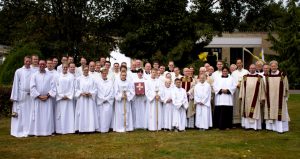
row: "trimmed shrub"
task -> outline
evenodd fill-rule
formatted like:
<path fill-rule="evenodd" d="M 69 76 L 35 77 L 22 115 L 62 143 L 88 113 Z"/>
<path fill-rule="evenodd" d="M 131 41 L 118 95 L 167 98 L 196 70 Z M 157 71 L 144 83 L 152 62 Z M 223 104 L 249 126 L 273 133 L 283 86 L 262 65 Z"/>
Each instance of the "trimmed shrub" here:
<path fill-rule="evenodd" d="M 30 43 L 21 46 L 17 46 L 12 49 L 4 62 L 1 66 L 0 69 L 0 84 L 4 84 L 7 85 L 12 84 L 13 79 L 15 71 L 19 68 L 23 66 L 24 57 L 28 55 L 32 55 L 35 54 L 39 56 L 41 56 L 41 53 L 37 46 L 38 45 L 32 44 L 34 43 Z"/>
<path fill-rule="evenodd" d="M 11 90 L 12 87 L 10 86 L 0 86 L 0 93 L 1 91 L 0 96 L 0 118 L 1 116 L 8 117 L 9 117 L 11 113 L 12 103 L 10 100 Z"/>

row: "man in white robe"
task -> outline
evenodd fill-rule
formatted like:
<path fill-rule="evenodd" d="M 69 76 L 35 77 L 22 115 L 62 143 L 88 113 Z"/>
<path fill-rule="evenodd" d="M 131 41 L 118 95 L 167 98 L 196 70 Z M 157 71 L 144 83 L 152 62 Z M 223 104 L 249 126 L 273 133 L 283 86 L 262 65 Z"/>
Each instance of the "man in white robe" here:
<path fill-rule="evenodd" d="M 55 129 L 56 133 L 61 134 L 75 133 L 75 116 L 74 101 L 73 99 L 75 91 L 75 85 L 74 76 L 68 73 L 68 64 L 63 64 L 62 67 L 62 73 L 56 78 L 58 79 L 54 79 L 56 88 L 56 102 L 57 102 L 55 106 Z"/>
<path fill-rule="evenodd" d="M 147 100 L 145 120 L 148 130 L 152 131 L 156 131 L 161 130 L 162 126 L 162 120 L 163 122 L 162 116 L 163 112 L 162 114 L 161 94 L 162 92 L 160 89 L 160 81 L 156 78 L 157 72 L 158 70 L 153 68 L 151 71 L 151 77 L 147 80 L 146 84 L 145 88 L 146 87 L 145 93 L 146 93 Z"/>
<path fill-rule="evenodd" d="M 68 57 L 66 56 L 62 56 L 61 62 L 61 66 L 60 64 L 57 68 L 57 72 L 60 73 L 62 73 L 62 64 L 64 64 L 66 63 L 67 65 L 68 61 Z"/>
<path fill-rule="evenodd" d="M 266 129 L 275 131 L 279 133 L 283 133 L 289 131 L 289 122 L 290 120 L 288 112 L 288 106 L 287 106 L 289 86 L 288 81 L 286 74 L 278 70 L 278 62 L 276 61 L 271 61 L 270 64 L 271 72 L 270 74 L 265 76 L 266 84 L 266 94 L 265 111 Z"/>
<path fill-rule="evenodd" d="M 241 82 L 243 78 L 243 76 L 249 73 L 249 71 L 243 68 L 243 63 L 241 59 L 238 59 L 236 62 L 237 70 L 233 71 L 231 77 L 235 80 L 236 86 L 236 90 L 234 95 L 233 116 L 233 124 L 241 124 L 241 108 L 239 96 L 239 91 L 241 84 Z"/>
<path fill-rule="evenodd" d="M 145 120 L 146 101 L 146 97 L 144 93 L 145 93 L 145 88 L 141 88 L 146 86 L 145 85 L 146 80 L 143 76 L 143 71 L 144 70 L 140 69 L 136 71 L 137 76 L 138 77 L 134 78 L 134 82 L 136 91 L 136 93 L 132 102 L 133 121 L 135 130 L 136 129 L 146 129 Z M 138 93 L 140 92 L 143 92 L 139 94 Z M 138 92 L 138 89 L 139 90 L 141 91 Z M 144 85 L 141 84 L 143 83 Z"/>
<path fill-rule="evenodd" d="M 217 70 L 216 71 L 212 73 L 211 78 L 212 76 L 212 80 L 214 80 L 222 76 L 223 61 L 219 60 L 218 62 L 217 60 L 217 64 L 216 67 L 217 65 Z"/>
<path fill-rule="evenodd" d="M 87 62 L 85 58 L 83 57 L 81 57 L 80 62 L 81 65 L 75 69 L 76 74 L 80 75 L 78 76 L 83 75 L 83 69 L 85 65 L 86 67 Z"/>
<path fill-rule="evenodd" d="M 132 113 L 131 102 L 134 96 L 134 87 L 132 81 L 127 80 L 127 72 L 123 71 L 121 71 L 120 76 L 120 78 L 115 80 L 114 88 L 115 96 L 115 105 L 113 121 L 113 131 L 120 132 L 133 131 L 133 126 Z"/>
<path fill-rule="evenodd" d="M 114 93 L 114 88 L 113 81 L 107 78 L 108 70 L 104 69 L 102 69 L 101 74 L 102 78 L 98 81 L 96 82 L 97 90 L 97 108 L 99 124 L 99 128 L 97 131 L 104 133 L 108 132 L 112 122 L 113 116 Z"/>
<path fill-rule="evenodd" d="M 95 69 L 95 62 L 94 61 L 90 61 L 89 66 L 89 76 L 90 76 L 96 81 L 100 80 L 100 73 L 96 72 Z"/>
<path fill-rule="evenodd" d="M 14 79 L 10 98 L 13 103 L 12 111 L 11 126 L 11 135 L 17 137 L 27 137 L 29 132 L 30 114 L 31 109 L 32 105 L 32 100 L 30 96 L 30 80 L 32 73 L 32 71 L 30 67 L 31 62 L 31 58 L 30 56 L 26 56 L 25 58 L 24 56 L 24 65 L 23 67 L 16 70 L 14 77 Z"/>
<path fill-rule="evenodd" d="M 39 69 L 39 59 L 38 55 L 32 55 L 31 58 L 31 63 L 32 61 L 31 67 L 32 73 L 34 73 L 38 71 Z"/>
<path fill-rule="evenodd" d="M 229 73 L 229 68 L 227 67 L 223 67 L 222 70 L 222 76 L 215 79 L 214 80 L 213 88 L 215 93 L 215 102 L 214 119 L 213 123 L 214 127 L 218 128 L 222 130 L 224 129 L 228 129 L 232 128 L 233 112 L 233 95 L 235 91 L 236 87 L 234 80 L 228 73 Z"/>
<path fill-rule="evenodd" d="M 211 87 L 209 83 L 207 82 L 206 81 L 206 75 L 204 74 L 200 74 L 199 77 L 199 81 L 196 85 L 194 89 L 194 102 L 196 106 L 196 127 L 200 129 L 201 130 L 209 129 L 209 127 L 212 127 L 212 120 L 211 101 Z"/>
<path fill-rule="evenodd" d="M 174 127 L 175 131 L 184 131 L 186 126 L 186 110 L 188 107 L 189 106 L 187 97 L 186 90 L 181 87 L 182 84 L 180 79 L 175 79 L 175 87 L 173 87 L 173 90 L 171 94 L 172 98 L 172 103 L 174 107 L 172 117 L 172 127 Z"/>
<path fill-rule="evenodd" d="M 163 129 L 168 130 L 172 130 L 172 121 L 173 109 L 175 109 L 172 102 L 172 94 L 173 88 L 171 86 L 172 81 L 170 79 L 166 79 L 165 83 L 165 87 L 164 85 L 162 91 L 162 95 L 161 99 L 163 103 Z"/>
<path fill-rule="evenodd" d="M 93 77 L 89 75 L 89 70 L 88 66 L 85 66 L 83 70 L 83 75 L 79 77 L 78 78 L 76 82 L 75 91 L 75 96 L 77 100 L 76 102 L 75 119 L 75 131 L 84 132 L 92 132 L 96 131 L 99 127 L 98 118 L 97 119 L 96 100 L 96 94 L 97 90 L 96 89 L 96 85 Z"/>
<path fill-rule="evenodd" d="M 251 129 L 258 130 L 262 128 L 261 109 L 261 103 L 263 103 L 265 99 L 265 95 L 263 77 L 260 75 L 256 73 L 256 67 L 253 63 L 249 68 L 250 73 L 246 75 L 244 75 L 242 82 L 241 80 L 241 85 L 239 95 L 240 100 L 241 98 L 241 103 L 242 121 L 241 126 L 245 128 L 246 129 Z"/>
<path fill-rule="evenodd" d="M 46 136 L 51 135 L 54 131 L 54 124 L 53 99 L 56 95 L 53 80 L 53 76 L 45 70 L 46 66 L 46 62 L 44 60 L 40 60 L 39 63 L 40 68 L 39 71 L 33 74 L 30 81 L 30 94 L 33 99 L 31 114 L 30 125 L 29 133 L 30 135 L 41 136 Z"/>

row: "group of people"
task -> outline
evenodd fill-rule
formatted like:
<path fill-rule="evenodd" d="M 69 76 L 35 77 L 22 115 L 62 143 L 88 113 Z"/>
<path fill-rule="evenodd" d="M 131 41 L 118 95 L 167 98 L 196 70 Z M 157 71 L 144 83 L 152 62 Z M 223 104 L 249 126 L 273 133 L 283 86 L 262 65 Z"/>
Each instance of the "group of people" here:
<path fill-rule="evenodd" d="M 207 63 L 199 69 L 199 75 L 194 75 L 194 67 L 185 67 L 182 76 L 179 68 L 175 66 L 173 61 L 169 61 L 167 68 L 157 62 L 143 64 L 139 59 L 132 60 L 129 68 L 125 62 L 112 64 L 103 57 L 98 61 L 91 61 L 87 65 L 87 60 L 82 57 L 80 61 L 80 66 L 76 67 L 73 57 L 64 56 L 60 59 L 62 64 L 58 66 L 58 59 L 54 58 L 40 61 L 37 55 L 24 57 L 24 66 L 16 70 L 14 78 L 11 96 L 13 103 L 11 125 L 11 135 L 16 137 L 39 136 L 48 136 L 54 134 L 61 134 L 99 132 L 105 133 L 110 131 L 121 132 L 132 131 L 136 129 L 143 129 L 151 131 L 183 131 L 187 128 L 196 128 L 203 131 L 214 127 L 222 130 L 231 128 L 240 124 L 245 129 L 259 130 L 263 128 L 281 133 L 288 131 L 289 116 L 287 107 L 288 93 L 288 83 L 287 76 L 278 69 L 278 62 L 272 61 L 268 64 L 264 64 L 260 61 L 250 65 L 249 70 L 244 69 L 242 60 L 237 60 L 235 69 L 230 69 L 224 65 L 222 61 L 217 62 L 216 71 Z"/>

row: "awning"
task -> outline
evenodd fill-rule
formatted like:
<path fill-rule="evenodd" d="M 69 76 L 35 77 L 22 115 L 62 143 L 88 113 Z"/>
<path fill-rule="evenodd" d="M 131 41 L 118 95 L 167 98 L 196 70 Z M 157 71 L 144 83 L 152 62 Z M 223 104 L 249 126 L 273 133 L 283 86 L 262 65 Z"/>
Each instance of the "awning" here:
<path fill-rule="evenodd" d="M 261 47 L 262 43 L 262 38 L 260 37 L 214 37 L 213 39 L 208 46 L 204 47 L 207 48 L 220 48 L 224 47 L 237 48 L 248 47 L 246 48 Z"/>

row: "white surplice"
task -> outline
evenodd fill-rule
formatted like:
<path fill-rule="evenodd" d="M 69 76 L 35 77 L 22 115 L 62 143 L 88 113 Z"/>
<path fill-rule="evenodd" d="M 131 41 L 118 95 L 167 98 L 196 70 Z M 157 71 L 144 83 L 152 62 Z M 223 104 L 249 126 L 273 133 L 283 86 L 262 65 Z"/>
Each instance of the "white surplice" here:
<path fill-rule="evenodd" d="M 146 101 L 147 99 L 145 95 L 135 95 L 132 101 L 132 108 L 133 118 L 134 128 L 137 129 L 145 129 L 146 127 L 145 123 L 145 119 Z M 139 79 L 141 78 L 136 77 L 135 79 L 134 77 L 134 83 L 139 82 L 143 82 L 145 87 L 145 85 L 146 79 L 144 78 Z"/>
<path fill-rule="evenodd" d="M 213 87 L 215 94 L 215 106 L 221 106 L 219 105 L 226 106 L 233 106 L 233 96 L 236 89 L 236 85 L 234 79 L 232 79 L 232 77 L 228 75 L 228 76 L 229 77 L 225 78 L 220 77 L 214 80 Z M 223 94 L 225 93 L 219 94 L 219 93 L 221 89 L 228 89 L 230 93 L 231 94 Z"/>
<path fill-rule="evenodd" d="M 77 130 L 80 132 L 92 132 L 97 131 L 95 130 L 99 128 L 98 118 L 97 120 L 96 99 L 96 87 L 94 79 L 90 75 L 86 76 L 82 75 L 77 79 L 75 89 L 75 97 L 77 98 L 75 114 L 75 130 Z M 82 96 L 81 93 L 89 93 L 93 96 L 85 97 L 87 96 Z"/>
<path fill-rule="evenodd" d="M 196 106 L 196 124 L 195 124 L 197 128 L 208 129 L 210 128 L 208 127 L 212 127 L 212 121 L 211 102 L 211 85 L 206 82 L 203 83 L 199 82 L 198 82 L 195 87 L 194 90 L 194 102 Z M 200 103 L 204 104 L 202 105 L 198 104 Z"/>
<path fill-rule="evenodd" d="M 172 126 L 175 127 L 181 131 L 185 130 L 186 124 L 186 110 L 188 107 L 188 103 L 186 91 L 185 89 L 176 87 L 173 87 L 172 94 L 171 93 L 172 99 L 172 103 L 174 106 L 172 118 Z"/>
<path fill-rule="evenodd" d="M 72 74 L 66 73 L 68 74 L 60 74 L 56 80 L 55 79 L 56 93 L 56 102 L 55 115 L 55 129 L 56 133 L 62 134 L 73 133 L 75 132 L 75 116 L 74 101 L 73 99 L 75 91 L 75 84 L 74 77 Z M 62 98 L 66 97 L 69 99 L 64 99 Z"/>
<path fill-rule="evenodd" d="M 119 79 L 115 79 L 114 89 L 115 95 L 115 105 L 113 121 L 113 130 L 117 132 L 120 132 L 133 131 L 133 124 L 132 115 L 131 102 L 134 96 L 134 87 L 132 81 L 127 80 L 123 81 Z M 125 93 L 127 97 L 127 99 L 126 100 L 122 99 L 123 93 Z"/>
<path fill-rule="evenodd" d="M 147 99 L 146 109 L 145 116 L 145 120 L 146 126 L 150 131 L 161 130 L 162 126 L 162 120 L 163 122 L 162 115 L 162 106 L 160 98 L 159 100 L 157 100 L 155 99 L 156 95 L 162 96 L 161 95 L 162 91 L 160 89 L 160 83 L 159 79 L 155 79 L 149 78 L 146 83 L 146 88 L 145 92 Z"/>
<path fill-rule="evenodd" d="M 42 136 L 46 136 L 51 135 L 54 131 L 54 125 L 53 98 L 54 98 L 56 94 L 55 89 L 55 85 L 53 81 L 53 75 L 48 72 L 41 73 L 38 71 L 32 75 L 30 82 L 30 94 L 33 99 L 33 103 L 32 104 L 33 106 L 31 110 L 30 126 L 29 133 L 31 135 Z M 41 95 L 42 96 L 48 95 L 51 97 L 44 101 L 37 98 Z"/>
<path fill-rule="evenodd" d="M 162 107 L 163 109 L 163 128 L 166 129 L 172 130 L 172 121 L 173 109 L 175 109 L 173 103 L 172 105 L 172 101 L 170 102 L 166 102 L 170 99 L 172 100 L 172 94 L 173 88 L 171 86 L 168 88 L 164 86 L 162 90 L 162 95 L 161 99 L 163 103 Z"/>
<path fill-rule="evenodd" d="M 12 87 L 11 96 L 10 98 L 13 102 L 12 112 L 16 112 L 18 115 L 18 117 L 14 118 L 15 117 L 11 118 L 11 135 L 17 137 L 24 137 L 28 136 L 29 130 L 30 117 L 30 113 L 32 105 L 32 99 L 30 96 L 30 80 L 32 73 L 32 72 L 31 68 L 26 69 L 24 65 L 23 67 L 16 70 Z"/>
<path fill-rule="evenodd" d="M 97 92 L 97 110 L 98 114 L 99 128 L 97 131 L 105 133 L 106 132 L 108 132 L 112 122 L 113 114 L 114 94 L 114 84 L 112 80 L 108 79 L 104 80 L 102 77 L 100 80 L 96 82 Z"/>

